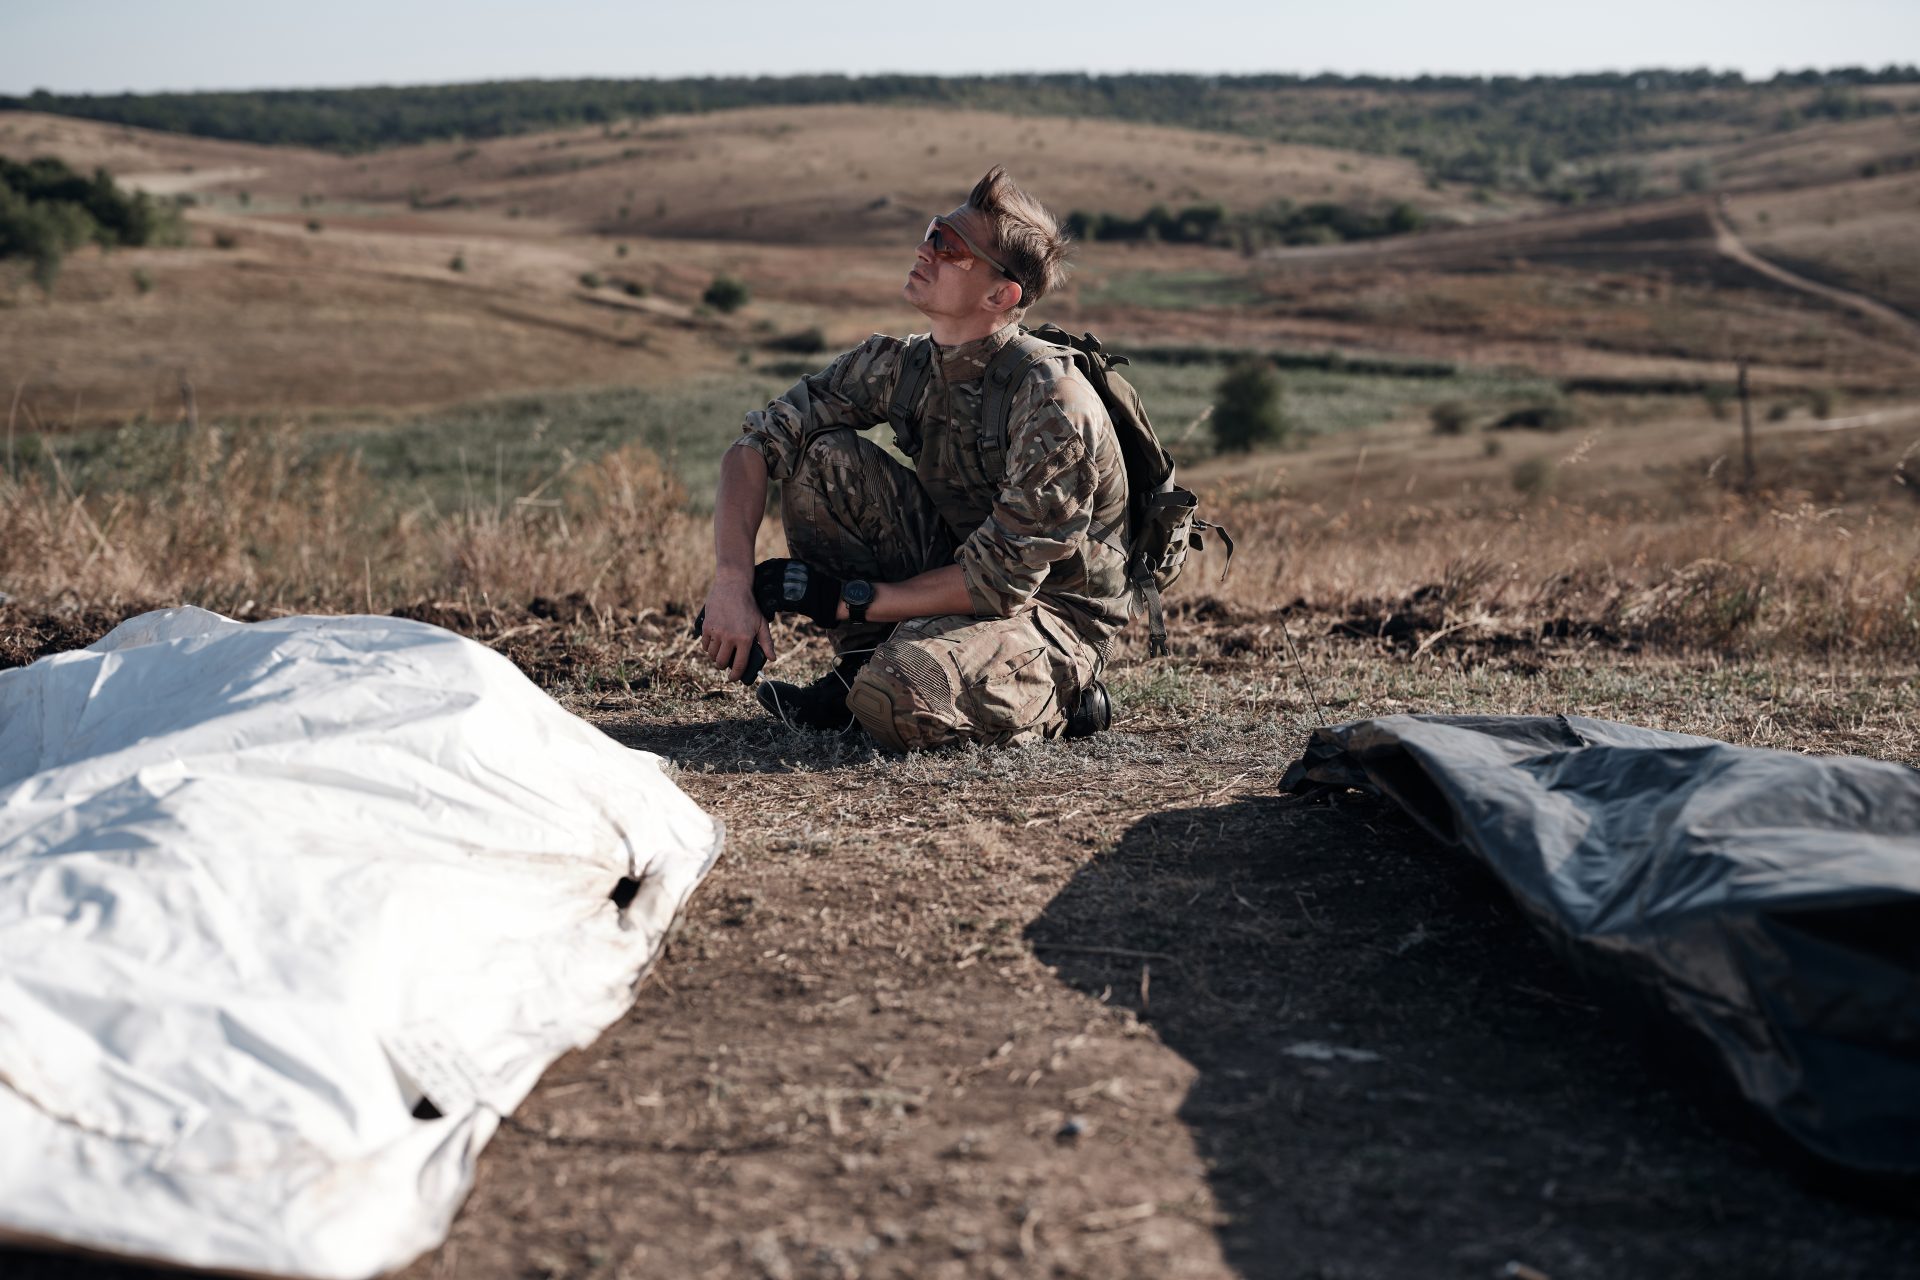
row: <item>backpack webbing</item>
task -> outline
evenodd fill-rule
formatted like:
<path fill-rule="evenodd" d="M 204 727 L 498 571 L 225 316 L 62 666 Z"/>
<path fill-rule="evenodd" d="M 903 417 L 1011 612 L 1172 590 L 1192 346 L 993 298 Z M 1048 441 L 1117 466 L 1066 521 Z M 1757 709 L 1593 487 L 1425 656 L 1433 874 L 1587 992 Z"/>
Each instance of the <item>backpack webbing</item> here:
<path fill-rule="evenodd" d="M 903 362 L 904 367 L 888 405 L 887 418 L 894 432 L 896 447 L 910 458 L 917 458 L 920 445 L 919 404 L 930 379 L 933 344 L 928 337 L 909 338 Z"/>

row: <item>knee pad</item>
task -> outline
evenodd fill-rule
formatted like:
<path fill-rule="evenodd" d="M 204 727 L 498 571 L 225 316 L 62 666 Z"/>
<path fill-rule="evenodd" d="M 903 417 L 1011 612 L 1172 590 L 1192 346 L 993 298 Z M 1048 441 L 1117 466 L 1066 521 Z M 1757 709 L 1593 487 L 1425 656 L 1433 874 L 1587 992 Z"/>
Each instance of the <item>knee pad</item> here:
<path fill-rule="evenodd" d="M 955 726 L 954 688 L 945 668 L 916 645 L 894 641 L 881 646 L 857 676 L 847 698 L 848 709 L 876 741 L 887 750 L 905 752 L 950 744 L 961 737 Z"/>

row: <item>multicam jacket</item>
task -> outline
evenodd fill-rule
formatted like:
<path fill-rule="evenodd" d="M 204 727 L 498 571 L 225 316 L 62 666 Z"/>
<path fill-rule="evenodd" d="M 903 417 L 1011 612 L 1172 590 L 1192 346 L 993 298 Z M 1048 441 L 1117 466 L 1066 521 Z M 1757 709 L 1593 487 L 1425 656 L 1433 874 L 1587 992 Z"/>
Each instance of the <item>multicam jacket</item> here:
<path fill-rule="evenodd" d="M 1130 616 L 1124 565 L 1128 495 L 1125 462 L 1103 403 L 1068 357 L 1040 361 L 1014 395 L 1003 475 L 988 475 L 979 444 L 984 375 L 993 356 L 1019 332 L 1011 324 L 983 338 L 937 352 L 919 417 L 922 435 L 914 461 L 919 481 L 960 543 L 957 553 L 977 615 L 1012 616 L 1039 595 L 1062 612 L 1086 640 L 1102 649 Z M 771 478 L 788 481 L 797 471 L 808 440 L 839 426 L 862 430 L 884 423 L 908 344 L 878 333 L 746 418 L 740 442 L 763 453 Z"/>

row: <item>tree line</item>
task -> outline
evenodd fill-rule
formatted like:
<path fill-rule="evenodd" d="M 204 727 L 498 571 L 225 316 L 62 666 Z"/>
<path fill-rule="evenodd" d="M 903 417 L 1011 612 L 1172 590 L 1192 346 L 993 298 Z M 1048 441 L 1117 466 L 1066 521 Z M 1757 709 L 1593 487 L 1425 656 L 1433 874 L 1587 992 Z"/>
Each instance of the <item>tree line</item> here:
<path fill-rule="evenodd" d="M 1176 212 L 1163 205 L 1155 205 L 1137 218 L 1108 212 L 1072 211 L 1065 220 L 1065 229 L 1074 239 L 1100 241 L 1156 241 L 1236 247 L 1249 250 L 1274 244 L 1321 244 L 1377 238 L 1417 231 L 1426 223 L 1422 211 L 1403 201 L 1377 211 L 1331 202 L 1317 202 L 1301 205 L 1280 199 L 1250 211 L 1230 213 L 1219 203 L 1192 205 Z"/>
<path fill-rule="evenodd" d="M 1780 130 L 1815 120 L 1894 112 L 1897 105 L 1862 91 L 1878 85 L 1920 83 L 1920 67 L 1894 66 L 1782 72 L 1766 81 L 1748 81 L 1738 72 L 1660 69 L 1561 76 L 1422 76 L 1414 78 L 1321 75 L 1047 74 L 950 77 L 915 75 L 694 78 L 669 80 L 523 80 L 454 85 L 102 95 L 34 94 L 0 98 L 0 108 L 29 109 L 203 136 L 351 152 L 447 138 L 482 139 L 549 128 L 619 124 L 657 116 L 757 106 L 869 103 L 944 105 L 1056 116 L 1114 118 L 1412 157 L 1435 179 L 1531 190 L 1590 182 L 1589 161 L 1648 146 L 1682 145 L 1730 124 L 1746 132 Z"/>
<path fill-rule="evenodd" d="M 65 255 L 84 244 L 96 243 L 105 247 L 146 245 L 173 235 L 178 225 L 175 213 L 143 192 L 129 192 L 119 187 L 104 170 L 96 170 L 91 177 L 80 174 L 55 158 L 39 158 L 21 164 L 0 156 L 0 259 L 15 258 L 31 261 L 35 278 L 44 289 L 51 289 Z"/>

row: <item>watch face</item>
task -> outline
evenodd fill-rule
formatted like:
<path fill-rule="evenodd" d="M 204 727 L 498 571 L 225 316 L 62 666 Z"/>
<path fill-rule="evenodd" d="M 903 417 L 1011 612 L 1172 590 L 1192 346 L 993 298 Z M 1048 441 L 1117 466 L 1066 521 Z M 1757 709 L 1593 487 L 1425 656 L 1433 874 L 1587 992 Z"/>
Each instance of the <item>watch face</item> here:
<path fill-rule="evenodd" d="M 863 607 L 871 604 L 875 596 L 875 588 L 869 581 L 855 579 L 843 584 L 842 597 L 850 606 Z"/>

